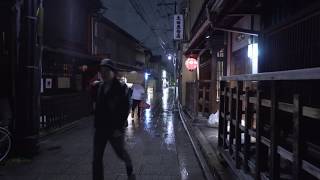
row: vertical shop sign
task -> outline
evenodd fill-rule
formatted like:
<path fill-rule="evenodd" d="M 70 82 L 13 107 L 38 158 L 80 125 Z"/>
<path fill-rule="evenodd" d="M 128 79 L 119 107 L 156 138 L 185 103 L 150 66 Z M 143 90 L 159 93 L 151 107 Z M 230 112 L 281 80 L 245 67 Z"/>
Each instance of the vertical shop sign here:
<path fill-rule="evenodd" d="M 175 15 L 174 16 L 174 40 L 182 40 L 183 38 L 183 15 L 179 14 Z"/>

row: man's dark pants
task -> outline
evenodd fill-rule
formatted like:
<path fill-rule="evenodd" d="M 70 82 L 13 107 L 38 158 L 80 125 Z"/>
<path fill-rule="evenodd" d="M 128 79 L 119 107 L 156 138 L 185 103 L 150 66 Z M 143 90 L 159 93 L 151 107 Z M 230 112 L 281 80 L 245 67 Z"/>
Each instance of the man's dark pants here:
<path fill-rule="evenodd" d="M 137 106 L 138 108 L 138 118 L 140 118 L 140 110 L 141 112 L 139 105 L 141 101 L 142 100 L 137 100 L 133 99 L 132 104 L 132 115 L 131 115 L 133 119 L 134 115 L 134 113 Z"/>
<path fill-rule="evenodd" d="M 105 148 L 108 140 L 119 158 L 123 161 L 125 162 L 127 170 L 127 174 L 131 176 L 132 170 L 132 164 L 131 159 L 125 148 L 124 143 L 124 136 L 123 134 L 117 137 L 113 137 L 112 135 L 108 135 L 105 131 L 97 130 L 96 129 L 94 136 L 94 142 L 93 163 L 93 180 L 103 180 L 103 170 L 104 172 L 103 163 L 103 157 Z"/>

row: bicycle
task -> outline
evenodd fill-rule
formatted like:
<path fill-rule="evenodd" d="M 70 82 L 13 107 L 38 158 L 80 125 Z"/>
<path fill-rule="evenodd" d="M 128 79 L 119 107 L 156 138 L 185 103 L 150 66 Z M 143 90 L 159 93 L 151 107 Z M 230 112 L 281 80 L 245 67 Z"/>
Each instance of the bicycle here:
<path fill-rule="evenodd" d="M 5 160 L 9 153 L 11 149 L 12 143 L 11 133 L 6 129 L 2 127 L 0 127 L 0 161 L 1 163 L 4 159 Z"/>

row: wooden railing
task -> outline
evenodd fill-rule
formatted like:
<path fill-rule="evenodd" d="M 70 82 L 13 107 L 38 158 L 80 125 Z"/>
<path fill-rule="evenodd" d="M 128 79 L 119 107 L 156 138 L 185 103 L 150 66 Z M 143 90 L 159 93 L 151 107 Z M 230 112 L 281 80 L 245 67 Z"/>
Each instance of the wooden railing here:
<path fill-rule="evenodd" d="M 186 105 L 188 109 L 192 114 L 192 115 L 195 119 L 199 114 L 200 113 L 205 116 L 210 114 L 212 109 L 211 104 L 212 106 L 211 100 L 212 94 L 212 90 L 211 81 L 209 80 L 201 80 L 199 81 L 191 82 L 187 82 L 186 85 Z"/>
<path fill-rule="evenodd" d="M 81 118 L 89 115 L 92 111 L 92 105 L 90 95 L 87 93 L 76 93 L 72 94 L 63 95 L 47 96 L 41 96 L 41 106 L 40 129 L 51 129 L 58 128 L 64 125 L 72 122 Z"/>
<path fill-rule="evenodd" d="M 220 153 L 240 179 L 320 179 L 320 150 L 319 127 L 314 124 L 319 124 L 320 116 L 320 103 L 304 105 L 304 97 L 320 96 L 311 94 L 297 93 L 287 94 L 283 92 L 291 88 L 289 87 L 283 88 L 283 83 L 294 82 L 295 85 L 304 87 L 304 83 L 319 83 L 320 77 L 320 68 L 307 69 L 256 74 L 257 75 L 245 75 L 222 77 L 220 84 L 220 104 L 219 127 L 218 148 Z M 284 102 L 281 94 L 286 94 L 286 97 L 291 96 L 291 100 Z"/>

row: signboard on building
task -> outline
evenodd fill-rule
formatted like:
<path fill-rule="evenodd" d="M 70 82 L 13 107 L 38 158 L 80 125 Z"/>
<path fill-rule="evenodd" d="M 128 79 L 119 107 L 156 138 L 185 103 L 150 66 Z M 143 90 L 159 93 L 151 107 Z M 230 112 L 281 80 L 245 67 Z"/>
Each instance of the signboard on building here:
<path fill-rule="evenodd" d="M 52 87 L 52 79 L 51 78 L 47 78 L 45 81 L 45 88 L 47 89 L 51 89 Z"/>
<path fill-rule="evenodd" d="M 182 40 L 183 38 L 183 15 L 179 14 L 175 15 L 174 16 L 174 40 Z"/>
<path fill-rule="evenodd" d="M 219 61 L 223 61 L 224 59 L 224 48 L 220 49 L 217 53 L 217 60 Z"/>

